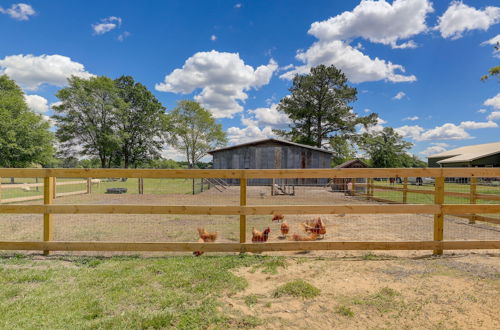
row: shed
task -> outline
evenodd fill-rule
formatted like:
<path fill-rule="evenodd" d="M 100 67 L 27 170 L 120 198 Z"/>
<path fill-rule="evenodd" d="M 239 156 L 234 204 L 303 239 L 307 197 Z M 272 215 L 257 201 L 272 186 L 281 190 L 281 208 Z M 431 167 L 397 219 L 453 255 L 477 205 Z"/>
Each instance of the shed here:
<path fill-rule="evenodd" d="M 349 178 L 333 178 L 332 189 L 334 191 L 339 191 L 346 192 L 348 183 L 353 180 Z M 357 159 L 353 159 L 336 166 L 335 168 L 367 168 L 369 167 L 366 163 L 361 160 Z M 366 185 L 359 185 L 357 186 L 355 185 L 355 192 L 366 193 Z M 366 184 L 366 178 L 355 178 L 355 184 L 360 183 L 361 184 Z"/>
<path fill-rule="evenodd" d="M 332 153 L 327 150 L 311 146 L 274 138 L 269 138 L 231 146 L 209 151 L 208 153 L 213 156 L 213 169 L 283 169 L 318 168 L 330 168 Z M 294 184 L 326 184 L 326 179 L 292 179 L 295 180 Z M 249 184 L 271 184 L 271 179 L 256 179 L 250 180 Z M 237 180 L 226 180 L 230 183 L 236 183 Z"/>
<path fill-rule="evenodd" d="M 428 166 L 431 167 L 500 167 L 500 142 L 483 144 L 466 146 L 450 150 L 440 153 L 432 155 L 428 157 Z"/>

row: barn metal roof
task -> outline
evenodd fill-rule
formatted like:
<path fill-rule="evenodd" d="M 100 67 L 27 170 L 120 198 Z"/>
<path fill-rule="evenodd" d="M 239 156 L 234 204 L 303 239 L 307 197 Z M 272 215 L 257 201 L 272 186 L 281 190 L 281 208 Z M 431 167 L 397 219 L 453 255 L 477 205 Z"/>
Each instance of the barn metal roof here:
<path fill-rule="evenodd" d="M 436 163 L 444 163 L 467 162 L 472 161 L 481 158 L 500 153 L 500 142 L 493 143 L 474 145 L 462 147 L 450 150 L 440 153 L 429 156 L 428 158 L 436 158 L 447 157 L 447 158 L 439 161 Z"/>
<path fill-rule="evenodd" d="M 254 145 L 260 144 L 268 142 L 275 142 L 285 144 L 292 145 L 313 150 L 330 154 L 332 154 L 332 152 L 327 150 L 311 146 L 292 142 L 280 139 L 274 138 L 267 138 L 269 139 L 265 139 L 257 140 L 241 144 L 225 147 L 213 150 L 207 152 L 208 154 L 212 154 L 221 151 L 230 150 L 228 149 L 233 149 L 245 146 Z"/>

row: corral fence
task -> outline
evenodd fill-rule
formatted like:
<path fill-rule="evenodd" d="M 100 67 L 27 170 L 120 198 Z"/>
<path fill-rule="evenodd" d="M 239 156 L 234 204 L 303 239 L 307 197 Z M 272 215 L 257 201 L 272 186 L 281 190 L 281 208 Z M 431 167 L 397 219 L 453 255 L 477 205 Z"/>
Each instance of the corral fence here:
<path fill-rule="evenodd" d="M 0 178 L 43 178 L 43 204 L 0 204 L 0 215 L 32 215 L 29 220 L 41 214 L 39 239 L 0 239 L 0 250 L 42 250 L 46 255 L 50 251 L 165 251 L 246 252 L 316 250 L 431 250 L 436 254 L 442 254 L 443 250 L 496 249 L 500 248 L 499 224 L 500 220 L 499 192 L 483 194 L 477 193 L 477 181 L 480 177 L 482 182 L 500 179 L 500 168 L 437 168 L 415 169 L 357 169 L 314 169 L 222 170 L 86 169 L 0 169 Z M 158 215 L 169 215 L 202 216 L 205 222 L 216 216 L 237 216 L 239 237 L 232 240 L 213 243 L 201 243 L 183 240 L 174 242 L 125 240 L 66 240 L 54 239 L 54 217 L 60 215 L 147 215 L 151 217 Z M 259 216 L 266 218 L 257 223 L 263 226 L 275 214 L 300 217 L 312 215 L 327 215 L 335 218 L 331 223 L 336 226 L 341 223 L 348 227 L 356 220 L 350 220 L 349 215 L 359 215 L 382 216 L 425 215 L 424 221 L 430 225 L 417 240 L 339 240 L 340 234 L 328 241 L 270 241 L 263 243 L 249 243 L 248 218 Z M 138 179 L 138 194 L 141 194 L 141 181 L 151 179 L 197 179 L 208 183 L 206 193 L 220 193 L 215 186 L 222 191 L 228 191 L 227 197 L 214 203 L 201 203 L 201 198 L 198 194 L 189 202 L 171 205 L 140 203 L 119 203 L 120 199 L 96 201 L 90 204 L 80 203 L 73 199 L 55 203 L 56 177 L 58 182 L 82 180 L 86 193 L 92 191 L 92 181 L 107 178 Z M 274 183 L 280 180 L 315 179 L 322 184 L 315 191 L 320 191 L 323 202 L 319 203 L 316 197 L 301 202 L 293 195 L 272 198 L 263 190 L 253 190 L 247 185 L 248 180 L 267 179 Z M 445 216 L 466 217 L 475 222 L 485 222 L 490 227 L 483 229 L 489 232 L 480 237 L 486 239 L 472 239 L 462 236 L 458 239 L 445 239 Z M 432 188 L 425 192 L 408 187 L 407 179 L 403 179 L 404 188 L 393 187 L 379 184 L 381 178 L 407 178 L 411 177 L 433 178 Z M 446 202 L 445 197 L 451 195 L 445 191 L 446 178 L 468 178 L 470 192 L 452 196 L 463 199 Z M 376 196 L 378 191 L 386 191 L 402 193 L 402 200 L 396 204 L 390 197 Z M 332 183 L 347 182 L 345 191 L 332 193 Z M 431 196 L 432 200 L 417 200 L 411 203 L 408 194 Z M 411 218 L 409 222 L 400 222 L 400 229 L 407 234 L 411 228 L 404 228 L 404 224 L 418 221 L 422 218 Z M 158 223 L 174 224 L 178 219 L 159 219 Z M 225 186 L 225 180 L 238 181 L 238 186 Z M 234 225 L 236 219 L 225 221 L 222 226 Z M 19 231 L 17 223 L 11 224 L 13 233 Z M 342 199 L 344 195 L 353 195 L 357 200 Z M 336 193 L 341 195 L 334 204 L 333 200 Z M 489 204 L 481 203 L 480 199 L 487 199 Z M 98 222 L 107 222 L 105 218 L 94 220 Z M 378 198 L 382 203 L 370 201 Z M 370 224 L 379 220 L 375 217 Z M 57 226 L 65 226 L 63 221 Z"/>

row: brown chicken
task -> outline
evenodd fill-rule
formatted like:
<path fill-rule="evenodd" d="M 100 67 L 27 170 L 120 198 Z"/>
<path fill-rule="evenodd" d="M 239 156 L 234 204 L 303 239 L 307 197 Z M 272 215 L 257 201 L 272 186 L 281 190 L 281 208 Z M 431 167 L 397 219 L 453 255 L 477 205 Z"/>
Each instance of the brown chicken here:
<path fill-rule="evenodd" d="M 285 237 L 289 233 L 289 229 L 290 229 L 288 224 L 285 220 L 281 225 L 280 229 L 281 231 L 282 236 Z"/>
<path fill-rule="evenodd" d="M 290 240 L 297 241 L 313 241 L 317 239 L 318 235 L 319 234 L 314 233 L 310 233 L 310 235 L 308 236 L 297 234 L 293 234 Z"/>
<path fill-rule="evenodd" d="M 302 225 L 305 231 L 310 233 L 314 233 L 318 235 L 324 236 L 326 233 L 326 227 L 321 219 L 322 218 L 317 217 L 319 218 L 313 220 L 309 220 L 304 223 L 302 223 Z"/>
<path fill-rule="evenodd" d="M 280 214 L 275 214 L 272 219 L 272 221 L 280 221 L 284 219 L 284 215 Z"/>
<path fill-rule="evenodd" d="M 263 231 L 262 232 L 255 229 L 255 226 L 252 230 L 252 242 L 266 242 L 268 239 L 270 231 L 271 231 L 269 227 L 267 228 Z"/>
<path fill-rule="evenodd" d="M 217 232 L 213 232 L 213 233 L 208 232 L 203 228 L 198 228 L 199 237 L 200 237 L 198 241 L 200 243 L 208 243 L 215 242 L 215 241 L 217 238 Z M 196 256 L 200 256 L 205 252 L 201 251 L 195 251 L 192 253 Z"/>

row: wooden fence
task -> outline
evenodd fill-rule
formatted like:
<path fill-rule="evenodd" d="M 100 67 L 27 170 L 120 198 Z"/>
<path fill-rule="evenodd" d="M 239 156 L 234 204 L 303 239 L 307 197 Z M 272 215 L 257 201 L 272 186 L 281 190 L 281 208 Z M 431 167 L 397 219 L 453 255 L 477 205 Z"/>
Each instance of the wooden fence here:
<path fill-rule="evenodd" d="M 89 178 L 86 180 L 64 181 L 58 181 L 54 180 L 54 197 L 60 197 L 72 195 L 87 194 L 91 193 L 91 179 Z M 0 203 L 13 203 L 29 201 L 36 200 L 40 200 L 44 198 L 43 194 L 38 195 L 18 197 L 8 198 L 2 198 L 2 191 L 5 191 L 9 189 L 15 189 L 19 190 L 26 189 L 32 190 L 30 189 L 35 188 L 36 189 L 44 187 L 44 183 L 29 183 L 7 184 L 2 184 L 0 180 Z M 57 192 L 57 186 L 80 185 L 86 184 L 86 188 L 82 190 L 73 191 L 69 192 Z"/>
<path fill-rule="evenodd" d="M 444 249 L 500 249 L 500 240 L 490 241 L 443 241 L 444 214 L 489 214 L 500 213 L 500 204 L 444 204 L 444 187 L 445 177 L 500 177 L 500 168 L 428 168 L 426 169 L 334 169 L 242 170 L 179 170 L 75 169 L 0 169 L 0 177 L 14 177 L 23 178 L 44 177 L 44 205 L 0 205 L 0 214 L 43 214 L 43 241 L 0 241 L 0 250 L 43 250 L 46 255 L 51 251 L 184 251 L 233 252 L 290 251 L 303 250 L 433 250 L 435 254 L 442 254 Z M 208 215 L 240 215 L 240 243 L 194 243 L 190 242 L 164 243 L 124 242 L 79 242 L 53 241 L 52 237 L 53 227 L 52 214 L 185 214 Z M 291 242 L 246 243 L 246 216 L 251 215 L 271 215 L 283 214 L 434 214 L 434 235 L 432 241 L 380 242 Z M 434 204 L 429 204 L 373 205 L 375 204 L 311 205 L 247 205 L 247 180 L 259 178 L 379 178 L 382 177 L 435 177 Z M 74 178 L 111 178 L 223 178 L 240 180 L 240 206 L 216 205 L 212 206 L 162 205 L 91 205 L 73 204 L 53 205 L 54 195 L 55 177 Z"/>
<path fill-rule="evenodd" d="M 373 178 L 369 179 L 366 185 L 366 193 L 361 193 L 353 191 L 354 195 L 381 202 L 393 204 L 406 204 L 408 199 L 408 193 L 433 195 L 435 200 L 438 197 L 436 189 L 432 190 L 428 189 L 414 189 L 408 188 L 408 177 L 402 178 L 403 186 L 402 188 L 380 185 L 374 184 Z M 461 197 L 469 200 L 469 204 L 476 204 L 478 200 L 492 201 L 496 201 L 500 202 L 500 195 L 490 194 L 481 194 L 477 193 L 477 177 L 474 176 L 470 178 L 469 189 L 468 193 L 461 192 L 445 191 L 442 192 L 443 198 L 446 196 Z M 489 217 L 476 214 L 454 214 L 455 216 L 469 219 L 469 223 L 473 224 L 477 221 L 488 222 L 496 224 L 500 224 L 500 218 Z M 378 197 L 374 196 L 374 191 L 394 191 L 401 192 L 402 196 L 402 202 L 399 202 L 392 199 Z M 355 185 L 360 185 L 359 183 Z"/>

